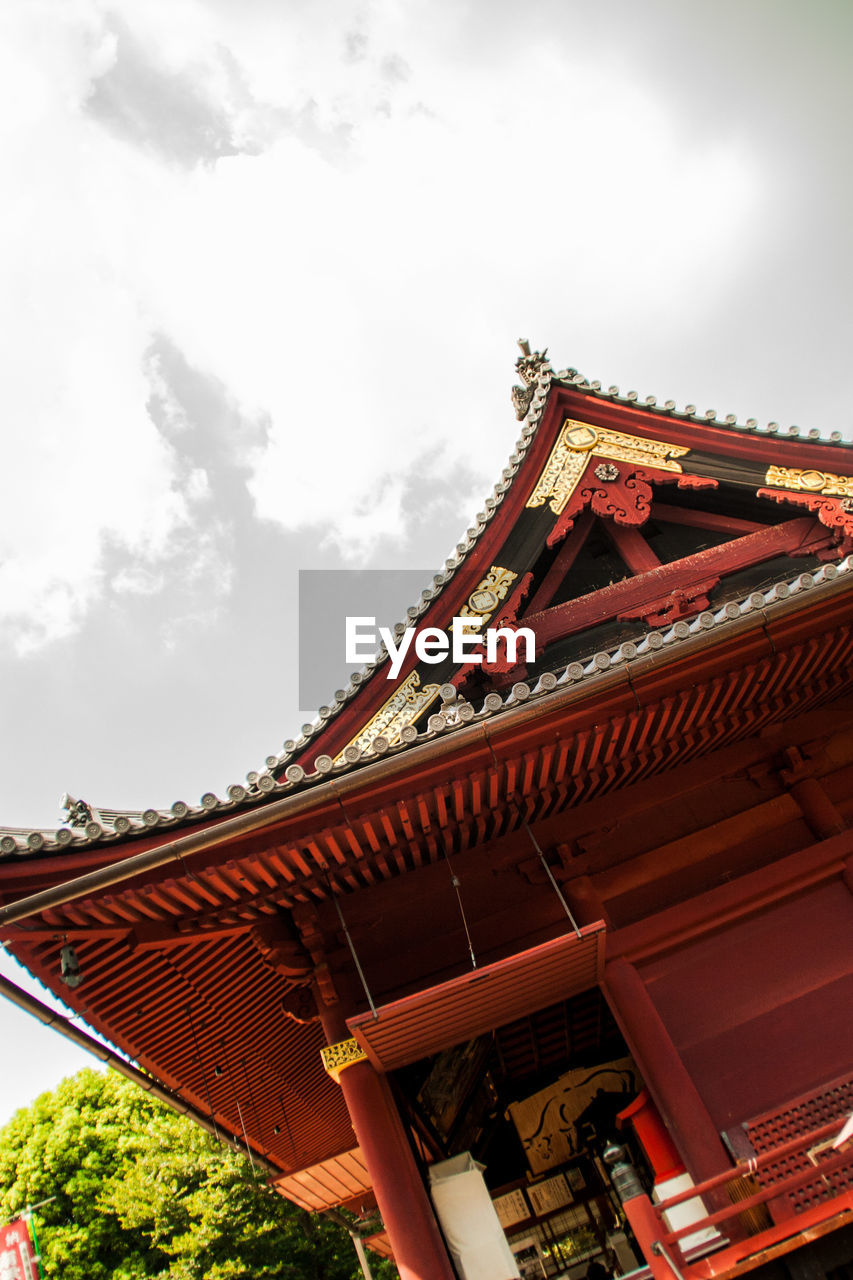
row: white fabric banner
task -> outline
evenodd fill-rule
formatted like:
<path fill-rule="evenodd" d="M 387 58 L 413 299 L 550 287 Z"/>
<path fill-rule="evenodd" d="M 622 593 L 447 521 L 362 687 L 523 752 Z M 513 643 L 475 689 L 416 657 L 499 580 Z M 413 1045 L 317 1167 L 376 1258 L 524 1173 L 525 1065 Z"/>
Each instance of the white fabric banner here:
<path fill-rule="evenodd" d="M 520 1273 L 500 1223 L 482 1174 L 482 1167 L 467 1152 L 429 1167 L 431 1196 L 460 1280 L 520 1280 Z"/>

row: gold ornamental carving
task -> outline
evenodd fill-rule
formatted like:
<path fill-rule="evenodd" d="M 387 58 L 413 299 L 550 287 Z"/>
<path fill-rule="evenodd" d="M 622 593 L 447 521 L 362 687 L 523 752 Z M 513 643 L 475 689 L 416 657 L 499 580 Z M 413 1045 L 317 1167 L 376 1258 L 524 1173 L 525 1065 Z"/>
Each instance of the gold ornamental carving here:
<path fill-rule="evenodd" d="M 429 683 L 421 687 L 419 673 L 411 672 L 379 710 L 364 726 L 338 756 L 340 760 L 349 746 L 365 752 L 377 737 L 383 736 L 391 746 L 399 742 L 403 728 L 414 722 L 427 707 L 439 696 L 440 688 L 438 684 Z"/>
<path fill-rule="evenodd" d="M 327 1073 L 336 1083 L 340 1083 L 340 1075 L 343 1070 L 362 1061 L 367 1061 L 367 1055 L 354 1037 L 349 1039 L 326 1047 L 321 1050 L 321 1056 L 324 1067 Z"/>
<path fill-rule="evenodd" d="M 853 497 L 853 477 L 842 476 L 813 469 L 793 469 L 774 465 L 769 468 L 765 477 L 765 484 L 770 487 L 786 489 L 815 494 L 819 493 L 828 496 Z"/>
<path fill-rule="evenodd" d="M 569 419 L 565 423 L 538 480 L 526 504 L 527 508 L 540 507 L 548 500 L 551 511 L 556 515 L 561 514 L 579 482 L 591 452 L 600 457 L 647 465 L 656 469 L 680 473 L 683 469 L 677 460 L 688 453 L 690 449 L 667 442 L 643 438 Z"/>
<path fill-rule="evenodd" d="M 461 607 L 457 616 L 484 619 L 490 617 L 507 596 L 518 575 L 513 571 L 497 566 L 491 566 L 488 572 L 468 598 L 467 603 Z"/>

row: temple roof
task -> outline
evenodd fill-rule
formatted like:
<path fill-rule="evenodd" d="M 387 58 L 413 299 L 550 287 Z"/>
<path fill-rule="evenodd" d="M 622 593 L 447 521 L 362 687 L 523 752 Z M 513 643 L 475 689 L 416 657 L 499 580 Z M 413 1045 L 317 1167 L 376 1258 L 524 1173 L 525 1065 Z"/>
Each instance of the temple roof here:
<path fill-rule="evenodd" d="M 478 699 L 465 672 L 452 670 L 393 732 L 382 659 L 358 675 L 304 736 L 222 799 L 206 794 L 199 805 L 120 812 L 66 798 L 80 826 L 1 836 L 2 941 L 44 982 L 58 989 L 64 944 L 75 947 L 85 981 L 63 996 L 92 1026 L 185 1100 L 234 1134 L 245 1119 L 254 1146 L 283 1174 L 285 1193 L 306 1204 L 325 1180 L 358 1188 L 359 1160 L 342 1097 L 319 1064 L 324 1037 L 305 1005 L 309 987 L 345 973 L 344 915 L 378 999 L 406 1001 L 414 991 L 455 980 L 468 959 L 448 878 L 448 857 L 486 868 L 489 892 L 468 904 L 473 918 L 500 919 L 498 951 L 477 956 L 481 966 L 499 965 L 516 945 L 547 947 L 565 934 L 565 916 L 531 856 L 530 833 L 550 852 L 559 876 L 585 875 L 597 853 L 584 851 L 586 834 L 606 829 L 618 793 L 628 793 L 633 813 L 604 869 L 618 913 L 623 859 L 653 859 L 662 838 L 655 817 L 663 792 L 692 797 L 683 807 L 684 838 L 714 820 L 713 808 L 732 796 L 733 820 L 740 820 L 739 774 L 828 737 L 853 702 L 853 558 L 850 553 L 853 458 L 814 440 L 772 438 L 668 414 L 664 431 L 648 406 L 639 407 L 542 367 L 515 400 L 526 415 L 519 444 L 494 495 L 433 587 L 409 613 L 445 624 L 497 573 L 512 574 L 503 609 L 532 577 L 530 609 L 572 545 L 593 524 L 594 505 L 617 491 L 647 507 L 614 508 L 594 521 L 623 529 L 635 550 L 656 509 L 685 516 L 704 504 L 723 541 L 596 590 L 545 608 L 558 622 L 599 595 L 633 600 L 644 582 L 671 582 L 685 564 L 743 563 L 743 544 L 759 547 L 749 582 L 734 574 L 658 626 L 629 608 L 622 635 L 580 622 L 574 657 L 532 671 L 509 666 Z M 424 918 L 446 948 L 412 946 L 414 911 L 386 909 L 391 895 L 419 897 L 441 878 L 442 893 Z M 640 915 L 661 886 L 656 879 L 633 892 Z M 839 766 L 835 748 L 816 752 L 820 769 Z M 357 990 L 346 994 L 358 1017 L 366 1002 Z M 518 908 L 535 909 L 535 929 Z M 779 842 L 778 825 L 760 837 Z M 716 778 L 730 779 L 720 799 Z"/>
<path fill-rule="evenodd" d="M 693 617 L 639 635 L 633 640 L 595 650 L 559 669 L 487 694 L 479 705 L 460 698 L 454 684 L 443 684 L 432 715 L 421 715 L 419 726 L 407 725 L 393 738 L 376 731 L 370 741 L 354 739 L 334 753 L 325 748 L 339 720 L 351 718 L 354 703 L 361 702 L 388 661 L 384 648 L 319 710 L 315 720 L 277 754 L 267 756 L 263 769 L 250 772 L 245 782 L 230 785 L 223 797 L 207 791 L 195 805 L 180 800 L 170 806 L 123 810 L 63 796 L 69 820 L 57 828 L 0 828 L 0 860 L 67 852 L 104 843 L 112 844 L 218 819 L 309 789 L 328 778 L 350 773 L 385 756 L 398 754 L 471 722 L 492 719 L 523 700 L 545 697 L 559 686 L 574 685 L 585 689 L 611 667 L 631 663 L 654 649 L 670 655 L 696 635 L 723 628 L 749 612 L 784 609 L 790 597 L 818 592 L 836 578 L 846 579 L 853 571 L 850 556 L 807 573 L 784 572 L 768 584 L 726 601 L 724 608 L 699 610 Z M 814 429 L 803 436 L 795 425 L 782 432 L 775 422 L 762 427 L 751 417 L 742 424 L 731 413 L 720 420 L 713 409 L 700 414 L 691 403 L 679 409 L 674 402 L 603 386 L 570 368 L 554 373 L 547 360 L 524 345 L 516 367 L 525 386 L 513 388 L 513 400 L 523 424 L 517 444 L 501 477 L 462 540 L 396 630 L 422 620 L 478 558 L 478 548 L 510 496 L 526 460 L 541 433 L 549 404 L 561 390 L 588 402 L 583 411 L 594 417 L 597 404 L 630 410 L 645 430 L 654 430 L 655 419 L 684 427 L 711 454 L 727 439 L 739 453 L 762 459 L 762 466 L 780 458 L 814 468 L 816 459 L 853 471 L 849 442 L 835 432 L 825 439 Z M 823 455 L 828 449 L 839 450 L 836 461 Z"/>

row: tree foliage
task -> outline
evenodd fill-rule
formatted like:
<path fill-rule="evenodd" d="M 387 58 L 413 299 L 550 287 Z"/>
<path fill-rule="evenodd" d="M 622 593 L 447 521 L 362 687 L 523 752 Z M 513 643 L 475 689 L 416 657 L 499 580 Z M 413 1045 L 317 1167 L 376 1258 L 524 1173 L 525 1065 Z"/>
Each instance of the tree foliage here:
<path fill-rule="evenodd" d="M 45 1274 L 50 1280 L 138 1280 L 151 1276 L 179 1280 L 359 1280 L 362 1274 L 348 1233 L 333 1223 L 304 1213 L 271 1190 L 249 1162 L 118 1074 L 86 1069 L 16 1114 L 0 1133 L 0 1219 L 15 1217 L 27 1205 L 49 1200 L 38 1213 L 38 1234 Z M 371 1264 L 376 1280 L 393 1280 L 397 1271 L 378 1259 Z"/>

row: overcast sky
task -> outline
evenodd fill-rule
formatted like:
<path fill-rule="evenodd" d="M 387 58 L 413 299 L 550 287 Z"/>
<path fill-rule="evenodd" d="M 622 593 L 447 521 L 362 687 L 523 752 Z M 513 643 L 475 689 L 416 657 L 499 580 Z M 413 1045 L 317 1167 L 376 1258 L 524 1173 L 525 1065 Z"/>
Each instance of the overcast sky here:
<path fill-rule="evenodd" d="M 850 433 L 847 378 L 851 340 L 851 7 L 840 0 L 585 0 L 146 0 L 7 0 L 0 13 L 2 432 L 0 551 L 0 825 L 57 825 L 62 791 L 111 807 L 163 806 L 238 782 L 300 728 L 295 670 L 296 574 L 300 568 L 440 566 L 503 468 L 518 433 L 509 398 L 518 336 L 594 379 L 748 418 Z M 59 1039 L 0 1008 L 0 1119 L 78 1064 Z"/>

